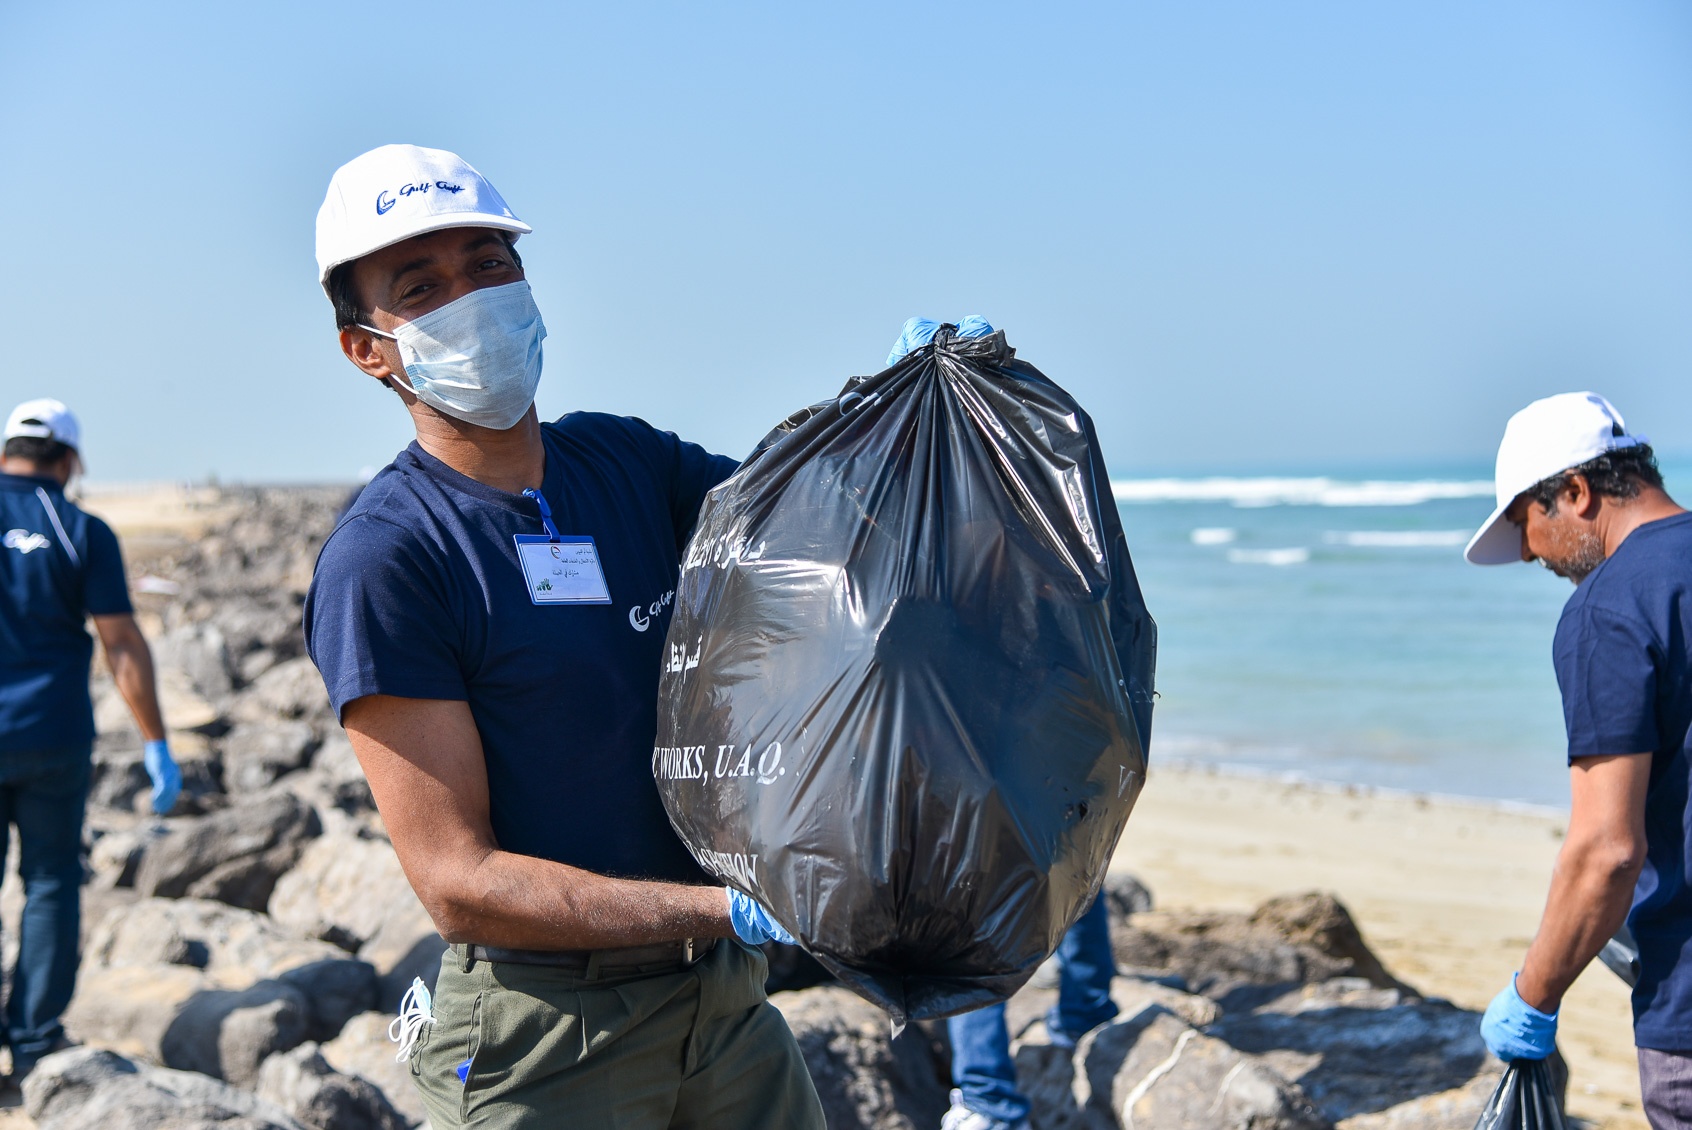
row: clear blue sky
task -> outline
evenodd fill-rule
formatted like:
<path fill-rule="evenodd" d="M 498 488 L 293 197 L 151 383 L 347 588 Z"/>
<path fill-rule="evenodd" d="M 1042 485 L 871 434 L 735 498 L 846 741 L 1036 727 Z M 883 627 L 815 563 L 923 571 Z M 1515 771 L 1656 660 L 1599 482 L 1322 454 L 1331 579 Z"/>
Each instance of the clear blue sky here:
<path fill-rule="evenodd" d="M 82 415 L 94 478 L 344 479 L 388 460 L 410 436 L 400 404 L 341 359 L 312 260 L 312 221 L 332 170 L 366 148 L 395 140 L 458 150 L 490 177 L 536 233 L 521 245 L 549 331 L 542 413 L 588 408 L 632 413 L 736 455 L 777 419 L 879 365 L 905 316 L 983 313 L 1095 415 L 1113 469 L 1132 474 L 1489 462 L 1506 415 L 1534 396 L 1588 386 L 1607 393 L 1662 449 L 1692 451 L 1692 8 L 1682 0 L 918 5 L 579 5 L 531 3 L 31 4 L 0 0 L 0 127 L 13 211 L 0 273 L 0 324 L 8 347 L 0 399 L 60 395 Z"/>

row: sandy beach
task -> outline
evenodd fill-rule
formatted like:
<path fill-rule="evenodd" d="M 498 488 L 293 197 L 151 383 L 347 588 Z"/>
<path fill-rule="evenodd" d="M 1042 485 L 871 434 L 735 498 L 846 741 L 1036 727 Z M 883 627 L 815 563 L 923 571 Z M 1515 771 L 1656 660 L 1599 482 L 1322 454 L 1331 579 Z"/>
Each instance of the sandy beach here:
<path fill-rule="evenodd" d="M 1162 907 L 1248 910 L 1271 895 L 1314 889 L 1332 891 L 1350 908 L 1369 942 L 1391 971 L 1425 993 L 1480 1011 L 1518 966 L 1537 925 L 1547 881 L 1566 821 L 1558 814 L 1453 799 L 1303 785 L 1197 769 L 1154 768 L 1112 864 L 1145 880 Z M 1578 980 L 1561 1009 L 1560 1045 L 1570 1065 L 1569 1112 L 1604 1130 L 1643 1130 L 1626 986 L 1596 963 Z"/>
<path fill-rule="evenodd" d="M 91 483 L 84 484 L 79 503 L 83 509 L 104 519 L 121 536 L 127 557 L 143 554 L 161 544 L 169 545 L 197 536 L 209 525 L 224 520 L 239 510 L 239 504 L 214 486 L 159 483 Z"/>

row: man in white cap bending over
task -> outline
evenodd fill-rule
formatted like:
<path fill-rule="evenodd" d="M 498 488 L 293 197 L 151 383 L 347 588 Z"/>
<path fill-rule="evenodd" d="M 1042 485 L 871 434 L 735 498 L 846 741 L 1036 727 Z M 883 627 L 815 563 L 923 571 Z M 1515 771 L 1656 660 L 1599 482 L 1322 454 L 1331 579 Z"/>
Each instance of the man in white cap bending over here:
<path fill-rule="evenodd" d="M 1558 622 L 1553 653 L 1567 728 L 1572 808 L 1539 929 L 1518 972 L 1488 1008 L 1481 1029 L 1488 1047 L 1502 1059 L 1543 1059 L 1553 1050 L 1558 1011 L 1566 989 L 1625 921 L 1639 947 L 1639 976 L 1632 998 L 1644 1105 L 1654 1128 L 1692 1126 L 1692 755 L 1692 517 L 1668 496 L 1646 437 L 1629 434 L 1619 413 L 1596 393 L 1568 393 L 1536 401 L 1510 419 L 1497 456 L 1497 509 L 1465 549 L 1471 563 L 1490 564 L 1535 560 L 1577 585 Z"/>
<path fill-rule="evenodd" d="M 415 425 L 416 440 L 366 486 L 322 549 L 304 613 L 308 647 L 358 755 L 405 873 L 449 945 L 431 1002 L 419 992 L 401 1028 L 416 1035 L 409 1062 L 433 1126 L 821 1129 L 821 1108 L 791 1031 L 764 996 L 765 962 L 755 944 L 786 935 L 745 895 L 710 884 L 668 823 L 651 772 L 661 655 L 682 553 L 706 492 L 736 466 L 637 419 L 579 412 L 542 424 L 533 405 L 546 333 L 514 245 L 529 230 L 478 171 L 450 152 L 393 144 L 367 152 L 336 171 L 317 219 L 317 260 L 347 358 L 394 394 Z"/>
<path fill-rule="evenodd" d="M 6 421 L 0 464 L 0 725 L 0 863 L 3 867 L 8 824 L 17 828 L 26 900 L 3 1030 L 13 1058 L 9 1083 L 21 1082 L 41 1057 L 65 1043 L 60 1018 L 72 995 L 78 965 L 82 828 L 95 730 L 88 684 L 93 642 L 84 624 L 91 617 L 117 686 L 128 704 L 145 741 L 144 762 L 153 781 L 152 808 L 168 813 L 180 792 L 180 776 L 171 758 L 157 700 L 150 650 L 132 615 L 119 543 L 108 525 L 68 502 L 63 491 L 80 466 L 80 434 L 76 418 L 58 400 L 40 399 L 20 404 Z"/>

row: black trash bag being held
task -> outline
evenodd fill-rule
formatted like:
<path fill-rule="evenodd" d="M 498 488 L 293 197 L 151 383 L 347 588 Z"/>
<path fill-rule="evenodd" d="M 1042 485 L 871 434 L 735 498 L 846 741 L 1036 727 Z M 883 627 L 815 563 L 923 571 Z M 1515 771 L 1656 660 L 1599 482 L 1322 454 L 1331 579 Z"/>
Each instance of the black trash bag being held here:
<path fill-rule="evenodd" d="M 1005 998 L 1022 985 L 1094 898 L 1145 775 L 1156 630 L 1144 606 L 1090 422 L 1071 398 L 1007 347 L 1002 333 L 966 340 L 946 326 L 932 344 L 783 422 L 707 500 L 682 566 L 662 677 L 654 773 L 673 825 L 708 873 L 759 900 L 832 974 L 901 1021 L 957 1014 Z"/>
<path fill-rule="evenodd" d="M 1544 1060 L 1516 1060 L 1507 1064 L 1504 1075 L 1476 1125 L 1475 1130 L 1567 1130 L 1558 1096 L 1559 1090 L 1548 1062 Z"/>

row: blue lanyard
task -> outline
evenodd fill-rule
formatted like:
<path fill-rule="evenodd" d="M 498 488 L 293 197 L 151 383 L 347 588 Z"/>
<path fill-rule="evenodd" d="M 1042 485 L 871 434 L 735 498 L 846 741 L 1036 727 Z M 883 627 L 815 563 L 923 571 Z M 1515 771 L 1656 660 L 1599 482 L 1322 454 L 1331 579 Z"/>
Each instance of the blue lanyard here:
<path fill-rule="evenodd" d="M 539 509 L 543 525 L 551 541 L 556 542 L 561 541 L 561 536 L 554 523 L 550 507 L 542 494 L 536 489 L 530 488 L 522 491 L 523 496 L 532 500 L 536 503 Z"/>

